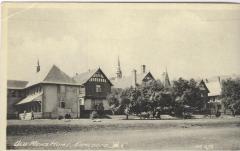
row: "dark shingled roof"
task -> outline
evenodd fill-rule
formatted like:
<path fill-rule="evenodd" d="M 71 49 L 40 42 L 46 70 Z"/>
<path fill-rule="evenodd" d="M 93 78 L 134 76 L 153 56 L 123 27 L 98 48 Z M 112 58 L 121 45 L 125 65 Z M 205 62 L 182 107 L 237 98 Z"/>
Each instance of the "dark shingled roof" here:
<path fill-rule="evenodd" d="M 26 87 L 27 87 L 40 83 L 47 83 L 58 84 L 62 84 L 77 85 L 75 81 L 69 76 L 61 70 L 55 65 L 54 65 L 49 69 L 51 70 L 47 69 L 43 70 L 42 69 L 38 72 L 33 74 L 32 79 L 29 80 L 29 82 Z"/>
<path fill-rule="evenodd" d="M 43 82 L 61 83 L 64 83 L 75 84 L 75 81 L 65 73 L 59 69 L 56 65 L 53 65 L 51 69 L 48 73 L 46 77 L 44 78 Z"/>
<path fill-rule="evenodd" d="M 24 81 L 8 80 L 8 88 L 21 88 L 21 89 L 35 85 L 41 83 L 61 84 L 74 85 L 81 85 L 87 82 L 96 72 L 100 72 L 104 75 L 108 82 L 112 85 L 112 84 L 108 78 L 105 75 L 100 68 L 98 69 L 91 70 L 87 72 L 77 75 L 72 78 L 65 73 L 61 70 L 55 65 L 54 65 L 50 68 L 44 68 L 39 71 L 40 72 L 33 73 L 32 78 L 28 81 Z"/>
<path fill-rule="evenodd" d="M 7 88 L 12 89 L 21 89 L 25 88 L 26 84 L 27 86 L 28 81 L 13 80 L 8 80 L 7 83 Z"/>

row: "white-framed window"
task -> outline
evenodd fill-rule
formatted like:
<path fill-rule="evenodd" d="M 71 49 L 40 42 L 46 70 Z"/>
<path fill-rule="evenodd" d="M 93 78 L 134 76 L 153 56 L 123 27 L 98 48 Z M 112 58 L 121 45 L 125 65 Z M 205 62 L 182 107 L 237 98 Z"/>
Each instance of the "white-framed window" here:
<path fill-rule="evenodd" d="M 65 103 L 63 99 L 61 99 L 60 102 L 60 108 L 65 108 Z"/>
<path fill-rule="evenodd" d="M 84 105 L 85 101 L 84 98 L 81 98 L 79 99 L 80 105 Z"/>
<path fill-rule="evenodd" d="M 101 85 L 96 85 L 96 92 L 102 92 L 101 87 Z"/>

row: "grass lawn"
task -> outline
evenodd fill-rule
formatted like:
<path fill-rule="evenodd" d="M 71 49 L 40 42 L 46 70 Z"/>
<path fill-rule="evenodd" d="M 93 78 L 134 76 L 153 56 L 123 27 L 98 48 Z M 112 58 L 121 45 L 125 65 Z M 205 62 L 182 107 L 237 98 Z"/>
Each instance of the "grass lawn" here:
<path fill-rule="evenodd" d="M 104 119 L 99 122 L 94 122 L 89 119 L 72 120 L 68 121 L 62 120 L 46 120 L 42 119 L 30 121 L 8 120 L 7 136 L 7 142 L 8 148 L 17 149 L 143 149 L 147 150 L 152 149 L 192 149 L 197 150 L 213 149 L 217 150 L 221 149 L 234 150 L 240 150 L 240 118 L 231 118 L 229 119 L 203 119 L 181 120 L 130 120 L 108 119 Z"/>

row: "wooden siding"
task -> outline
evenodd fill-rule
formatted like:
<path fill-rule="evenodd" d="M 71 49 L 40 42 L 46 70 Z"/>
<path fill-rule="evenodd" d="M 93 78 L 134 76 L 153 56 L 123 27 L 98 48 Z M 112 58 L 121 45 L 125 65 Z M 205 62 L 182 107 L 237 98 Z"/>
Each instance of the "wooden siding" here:
<path fill-rule="evenodd" d="M 85 93 L 87 98 L 106 98 L 107 94 L 111 92 L 111 85 L 109 83 L 105 82 L 100 82 L 90 81 L 85 84 L 85 89 L 86 93 Z M 100 85 L 101 87 L 101 92 L 96 92 L 96 85 Z"/>
<path fill-rule="evenodd" d="M 88 98 L 101 99 L 105 99 L 107 95 L 107 94 L 111 92 L 111 84 L 107 78 L 99 71 L 95 73 L 87 82 L 87 83 L 84 84 L 85 88 L 85 97 Z M 99 85 L 101 89 L 101 92 L 97 92 L 97 85 Z"/>

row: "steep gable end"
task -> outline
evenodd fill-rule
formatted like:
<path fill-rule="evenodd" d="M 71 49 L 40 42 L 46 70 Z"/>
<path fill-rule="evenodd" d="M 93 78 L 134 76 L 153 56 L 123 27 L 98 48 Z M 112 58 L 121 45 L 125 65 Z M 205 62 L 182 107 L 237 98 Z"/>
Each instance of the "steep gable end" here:
<path fill-rule="evenodd" d="M 142 84 L 142 82 L 146 82 L 150 80 L 155 80 L 151 73 L 149 72 L 148 72 L 144 74 L 137 74 L 137 82 L 138 84 Z"/>
<path fill-rule="evenodd" d="M 142 80 L 144 82 L 151 80 L 155 80 L 155 79 L 150 72 L 149 73 L 148 72 Z"/>
<path fill-rule="evenodd" d="M 102 71 L 100 68 L 91 76 L 91 77 L 88 81 L 104 82 L 107 82 L 111 84 L 109 85 L 113 85 L 111 82 Z"/>
<path fill-rule="evenodd" d="M 204 81 L 202 81 L 204 80 L 200 81 L 198 85 L 199 89 L 203 91 L 207 91 L 209 94 L 209 90 Z"/>
<path fill-rule="evenodd" d="M 82 73 L 73 77 L 73 78 L 76 82 L 80 84 L 84 84 L 88 82 L 88 81 L 92 81 L 97 80 L 97 78 L 103 79 L 104 81 L 109 82 L 112 86 L 112 83 L 110 81 L 102 71 L 100 68 L 98 69 L 90 70 L 87 72 Z"/>

